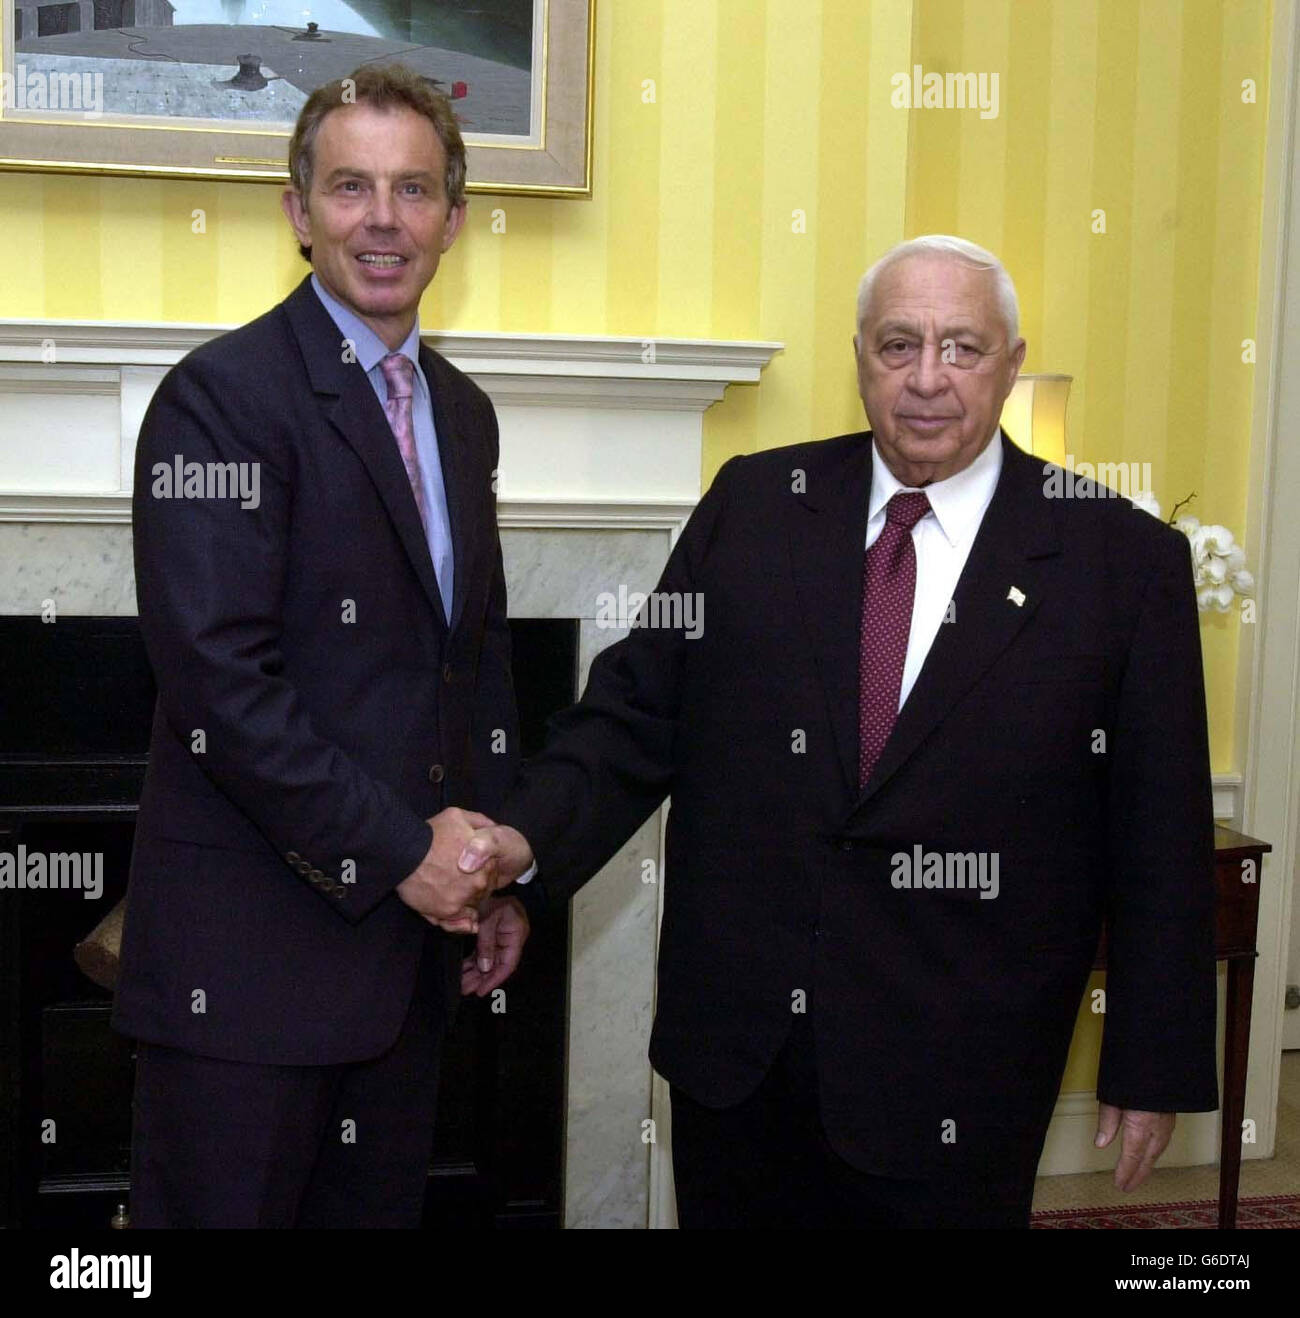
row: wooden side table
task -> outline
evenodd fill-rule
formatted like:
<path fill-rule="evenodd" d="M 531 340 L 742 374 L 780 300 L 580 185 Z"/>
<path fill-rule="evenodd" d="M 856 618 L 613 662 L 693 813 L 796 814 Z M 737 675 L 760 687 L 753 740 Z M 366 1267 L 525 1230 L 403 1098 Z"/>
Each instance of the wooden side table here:
<path fill-rule="evenodd" d="M 1247 1068 L 1258 916 L 1259 892 L 1264 854 L 1272 851 L 1271 844 L 1217 825 L 1215 829 L 1216 875 L 1216 959 L 1228 962 L 1220 1160 L 1219 1229 L 1233 1229 L 1236 1223 Z M 1094 969 L 1106 969 L 1106 946 L 1104 932 Z M 1253 882 L 1246 882 L 1246 862 L 1253 864 Z"/>

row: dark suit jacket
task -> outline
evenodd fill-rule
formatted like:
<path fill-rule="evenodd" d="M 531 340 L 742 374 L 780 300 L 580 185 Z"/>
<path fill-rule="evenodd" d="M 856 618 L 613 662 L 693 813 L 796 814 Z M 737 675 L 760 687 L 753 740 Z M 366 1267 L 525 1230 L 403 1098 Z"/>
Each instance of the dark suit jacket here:
<path fill-rule="evenodd" d="M 1216 1107 L 1212 809 L 1197 615 L 1186 539 L 1123 499 L 1046 499 L 1043 466 L 1005 439 L 1002 473 L 941 629 L 865 791 L 857 787 L 857 675 L 863 558 L 871 469 L 868 433 L 737 457 L 724 466 L 676 545 L 658 589 L 703 597 L 703 636 L 640 628 L 596 659 L 582 701 L 555 721 L 544 752 L 528 764 L 498 815 L 530 839 L 552 894 L 576 889 L 670 793 L 657 1001 L 650 1060 L 663 1075 L 707 1106 L 735 1105 L 755 1089 L 785 1039 L 798 993 L 808 994 L 815 1027 L 823 1123 L 835 1148 L 862 1170 L 906 1176 L 1037 1161 L 1104 915 L 1110 920 L 1108 1007 L 1098 1092 L 1104 1101 L 1147 1110 L 1202 1110 Z M 973 890 L 896 888 L 894 857 L 919 845 L 929 852 L 998 854 L 1000 895 L 989 901 Z"/>
<path fill-rule="evenodd" d="M 135 463 L 134 548 L 140 622 L 159 690 L 146 780 L 138 816 L 114 1025 L 134 1037 L 211 1056 L 261 1063 L 329 1064 L 375 1057 L 395 1040 L 412 993 L 425 936 L 439 940 L 449 1000 L 454 1000 L 459 947 L 405 906 L 392 889 L 423 860 L 431 838 L 426 818 L 449 804 L 494 808 L 513 772 L 517 733 L 502 561 L 495 517 L 496 420 L 488 397 L 433 350 L 419 349 L 433 403 L 454 545 L 455 599 L 447 621 L 410 484 L 386 417 L 360 365 L 345 359 L 337 326 L 305 279 L 283 304 L 188 354 L 161 382 L 142 424 Z M 260 507 L 245 510 L 237 499 L 154 498 L 154 463 L 173 465 L 178 453 L 188 462 L 259 464 Z M 492 754 L 493 729 L 505 730 L 507 754 Z"/>

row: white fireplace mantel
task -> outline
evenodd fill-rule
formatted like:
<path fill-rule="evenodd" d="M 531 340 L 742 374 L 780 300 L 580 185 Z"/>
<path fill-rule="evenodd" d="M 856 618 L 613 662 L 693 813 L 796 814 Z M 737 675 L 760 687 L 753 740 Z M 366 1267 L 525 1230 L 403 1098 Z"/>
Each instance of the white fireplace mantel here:
<path fill-rule="evenodd" d="M 598 336 L 465 333 L 426 334 L 424 340 L 473 377 L 495 402 L 501 426 L 500 499 L 503 525 L 641 526 L 679 520 L 700 495 L 702 415 L 730 384 L 755 384 L 780 343 Z M 230 328 L 216 325 L 0 319 L 0 522 L 128 522 L 135 439 L 149 399 L 166 370 L 189 351 Z"/>
<path fill-rule="evenodd" d="M 626 376 L 630 366 L 644 366 L 650 377 L 753 382 L 781 344 L 770 342 L 482 332 L 428 332 L 422 338 L 471 373 L 494 373 Z M 121 322 L 67 319 L 37 320 L 0 317 L 0 360 L 43 362 L 46 343 L 55 343 L 58 361 L 77 364 L 171 365 L 187 352 L 233 327 L 228 325 L 190 322 Z M 653 360 L 643 360 L 653 346 Z"/>

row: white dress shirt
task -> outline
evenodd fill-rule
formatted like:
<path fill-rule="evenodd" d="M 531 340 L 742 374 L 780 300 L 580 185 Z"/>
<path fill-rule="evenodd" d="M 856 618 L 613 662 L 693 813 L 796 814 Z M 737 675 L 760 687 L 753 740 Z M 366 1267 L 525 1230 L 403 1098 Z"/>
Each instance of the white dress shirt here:
<path fill-rule="evenodd" d="M 916 584 L 909 636 L 899 696 L 900 709 L 908 697 L 947 612 L 962 571 L 997 484 L 1002 464 L 1001 432 L 996 432 L 979 456 L 964 470 L 924 488 L 932 509 L 913 526 L 912 535 L 917 561 Z M 886 520 L 886 506 L 895 493 L 916 488 L 903 486 L 886 465 L 873 438 L 872 449 L 872 472 L 866 540 L 868 549 L 883 530 Z"/>

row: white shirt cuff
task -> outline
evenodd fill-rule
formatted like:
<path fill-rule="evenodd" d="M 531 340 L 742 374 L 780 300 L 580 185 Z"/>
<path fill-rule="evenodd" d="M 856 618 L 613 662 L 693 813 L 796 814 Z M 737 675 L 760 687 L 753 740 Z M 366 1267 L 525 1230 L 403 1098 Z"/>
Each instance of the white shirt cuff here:
<path fill-rule="evenodd" d="M 535 860 L 524 873 L 517 878 L 514 882 L 520 885 L 528 883 L 535 877 L 538 867 Z"/>

